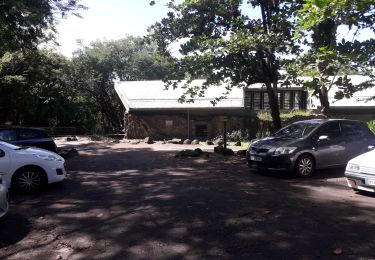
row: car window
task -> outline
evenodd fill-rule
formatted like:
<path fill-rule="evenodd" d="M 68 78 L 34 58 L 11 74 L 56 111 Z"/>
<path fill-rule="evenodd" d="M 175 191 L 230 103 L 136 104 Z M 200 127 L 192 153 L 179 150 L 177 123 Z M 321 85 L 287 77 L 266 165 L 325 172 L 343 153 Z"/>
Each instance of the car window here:
<path fill-rule="evenodd" d="M 1 130 L 0 131 L 0 140 L 5 141 L 15 141 L 16 139 L 16 134 L 15 130 L 9 129 L 3 129 Z"/>
<path fill-rule="evenodd" d="M 328 136 L 328 138 L 332 139 L 340 137 L 341 135 L 339 122 L 331 122 L 327 123 L 322 126 L 321 127 L 318 132 L 318 136 Z"/>
<path fill-rule="evenodd" d="M 368 134 L 364 132 L 360 124 L 359 124 L 355 122 L 341 122 L 341 126 L 342 134 L 345 136 L 362 136 Z"/>
<path fill-rule="evenodd" d="M 46 138 L 46 136 L 42 131 L 30 129 L 19 129 L 18 132 L 18 138 L 21 140 L 37 139 L 40 138 Z"/>
<path fill-rule="evenodd" d="M 318 123 L 310 122 L 297 122 L 299 123 L 295 123 L 283 128 L 274 134 L 274 136 L 281 137 L 288 137 L 299 138 L 303 137 L 307 135 L 318 126 Z"/>

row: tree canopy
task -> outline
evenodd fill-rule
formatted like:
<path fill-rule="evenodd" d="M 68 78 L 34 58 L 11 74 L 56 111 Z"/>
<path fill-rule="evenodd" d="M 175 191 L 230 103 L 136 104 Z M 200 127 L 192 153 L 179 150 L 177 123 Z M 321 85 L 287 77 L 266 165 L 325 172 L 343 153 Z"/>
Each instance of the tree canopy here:
<path fill-rule="evenodd" d="M 191 101 L 196 96 L 202 96 L 207 88 L 220 82 L 226 82 L 228 92 L 234 87 L 245 87 L 254 83 L 264 83 L 267 91 L 274 125 L 276 129 L 281 128 L 276 90 L 280 76 L 279 70 L 282 64 L 283 57 L 298 51 L 298 47 L 294 43 L 293 37 L 295 24 L 292 18 L 301 5 L 297 1 L 249 1 L 245 3 L 239 0 L 206 0 L 200 1 L 186 0 L 179 4 L 175 4 L 173 0 L 169 2 L 170 11 L 165 19 L 155 24 L 150 28 L 151 38 L 158 43 L 160 53 L 168 57 L 173 57 L 168 48 L 176 42 L 183 40 L 180 51 L 183 57 L 174 61 L 179 65 L 168 74 L 168 79 L 174 79 L 184 77 L 192 80 L 198 78 L 205 78 L 206 82 L 200 90 L 195 86 L 186 85 L 187 91 L 184 97 Z M 252 17 L 246 14 L 246 9 L 260 8 L 260 17 Z M 228 93 L 224 93 L 218 97 L 217 101 L 224 97 Z"/>

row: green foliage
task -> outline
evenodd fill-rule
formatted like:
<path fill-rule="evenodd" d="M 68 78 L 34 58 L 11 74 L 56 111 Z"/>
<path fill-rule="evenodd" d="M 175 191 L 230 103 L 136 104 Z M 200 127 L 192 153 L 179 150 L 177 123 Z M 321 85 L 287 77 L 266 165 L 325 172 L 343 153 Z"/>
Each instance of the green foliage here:
<path fill-rule="evenodd" d="M 369 128 L 375 135 L 375 120 L 373 120 L 368 122 L 367 123 Z"/>
<path fill-rule="evenodd" d="M 59 13 L 63 18 L 69 14 L 78 15 L 77 11 L 85 9 L 85 7 L 77 3 L 80 1 L 62 0 L 40 0 L 36 1 L 10 0 L 2 0 L 0 6 L 0 37 L 1 41 L 0 48 L 0 56 L 9 51 L 11 52 L 35 48 L 42 41 L 48 40 L 52 35 L 54 25 Z"/>
<path fill-rule="evenodd" d="M 291 110 L 291 111 L 280 113 L 280 116 L 282 120 L 282 122 L 284 122 L 294 118 L 300 118 L 301 121 L 304 118 L 308 119 L 309 118 L 312 116 L 312 112 L 309 110 Z M 272 122 L 272 118 L 269 111 L 262 110 L 257 113 L 257 117 L 260 121 L 265 122 Z"/>
<path fill-rule="evenodd" d="M 292 17 L 300 5 L 297 1 L 249 1 L 245 2 L 238 0 L 211 1 L 207 0 L 199 1 L 186 0 L 177 5 L 173 0 L 169 2 L 170 11 L 167 18 L 153 25 L 150 29 L 150 38 L 157 42 L 161 55 L 174 59 L 168 49 L 171 43 L 175 43 L 182 39 L 186 40 L 181 46 L 180 53 L 184 56 L 174 61 L 179 65 L 167 75 L 167 79 L 175 79 L 186 78 L 190 80 L 184 87 L 185 93 L 179 100 L 193 102 L 196 97 L 201 97 L 209 87 L 224 82 L 227 91 L 218 94 L 218 98 L 213 103 L 214 105 L 223 98 L 235 87 L 244 87 L 254 83 L 265 83 L 269 97 L 272 117 L 276 127 L 280 127 L 279 112 L 274 90 L 277 86 L 280 76 L 278 72 L 283 58 L 290 54 L 296 54 L 299 49 L 294 43 L 293 37 L 294 25 Z M 249 17 L 242 13 L 242 9 L 254 7 L 261 9 L 262 19 Z M 205 78 L 205 83 L 200 88 L 191 84 L 192 79 Z M 177 83 L 168 82 L 167 87 L 177 88 Z"/>
<path fill-rule="evenodd" d="M 334 94 L 336 99 L 352 96 L 354 92 L 374 86 L 375 82 L 374 68 L 375 66 L 375 39 L 371 39 L 363 41 L 358 41 L 358 36 L 365 30 L 371 30 L 375 32 L 374 22 L 375 18 L 375 2 L 372 0 L 356 0 L 352 1 L 346 0 L 306 0 L 297 15 L 299 24 L 295 36 L 300 43 L 309 46 L 308 51 L 299 56 L 298 62 L 289 63 L 286 67 L 290 77 L 295 77 L 302 74 L 310 76 L 310 79 L 303 81 L 293 80 L 296 82 L 312 89 L 314 95 L 318 96 L 321 102 L 322 112 L 329 117 L 329 104 L 328 95 L 334 85 L 339 87 L 339 90 Z M 339 40 L 337 38 L 337 27 L 344 26 L 352 30 L 353 36 L 351 39 L 346 38 Z M 350 78 L 346 76 L 347 72 L 368 76 L 367 80 L 356 86 L 351 82 Z"/>

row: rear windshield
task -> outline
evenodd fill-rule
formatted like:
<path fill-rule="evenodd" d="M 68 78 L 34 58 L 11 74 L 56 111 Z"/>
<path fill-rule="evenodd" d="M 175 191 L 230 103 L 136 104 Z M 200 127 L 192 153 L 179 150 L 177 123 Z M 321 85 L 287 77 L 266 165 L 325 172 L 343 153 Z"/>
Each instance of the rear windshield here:
<path fill-rule="evenodd" d="M 317 122 L 298 122 L 300 123 L 295 123 L 283 128 L 274 134 L 274 136 L 280 137 L 297 138 L 301 138 L 307 136 L 313 130 L 321 124 Z"/>

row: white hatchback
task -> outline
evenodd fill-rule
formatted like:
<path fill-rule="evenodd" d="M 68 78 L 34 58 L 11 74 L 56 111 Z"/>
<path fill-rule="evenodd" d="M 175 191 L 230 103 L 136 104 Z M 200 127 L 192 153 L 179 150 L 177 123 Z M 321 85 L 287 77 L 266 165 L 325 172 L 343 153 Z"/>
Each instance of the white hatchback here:
<path fill-rule="evenodd" d="M 348 186 L 355 190 L 360 190 L 364 191 L 375 192 L 375 150 L 373 150 L 358 156 L 350 160 L 347 165 L 345 172 L 345 176 L 347 180 Z"/>
<path fill-rule="evenodd" d="M 5 181 L 10 187 L 22 192 L 33 192 L 39 190 L 47 184 L 59 182 L 65 179 L 66 175 L 66 171 L 64 166 L 65 160 L 57 154 L 49 151 L 37 148 L 20 147 L 4 142 L 0 142 L 0 173 Z"/>

